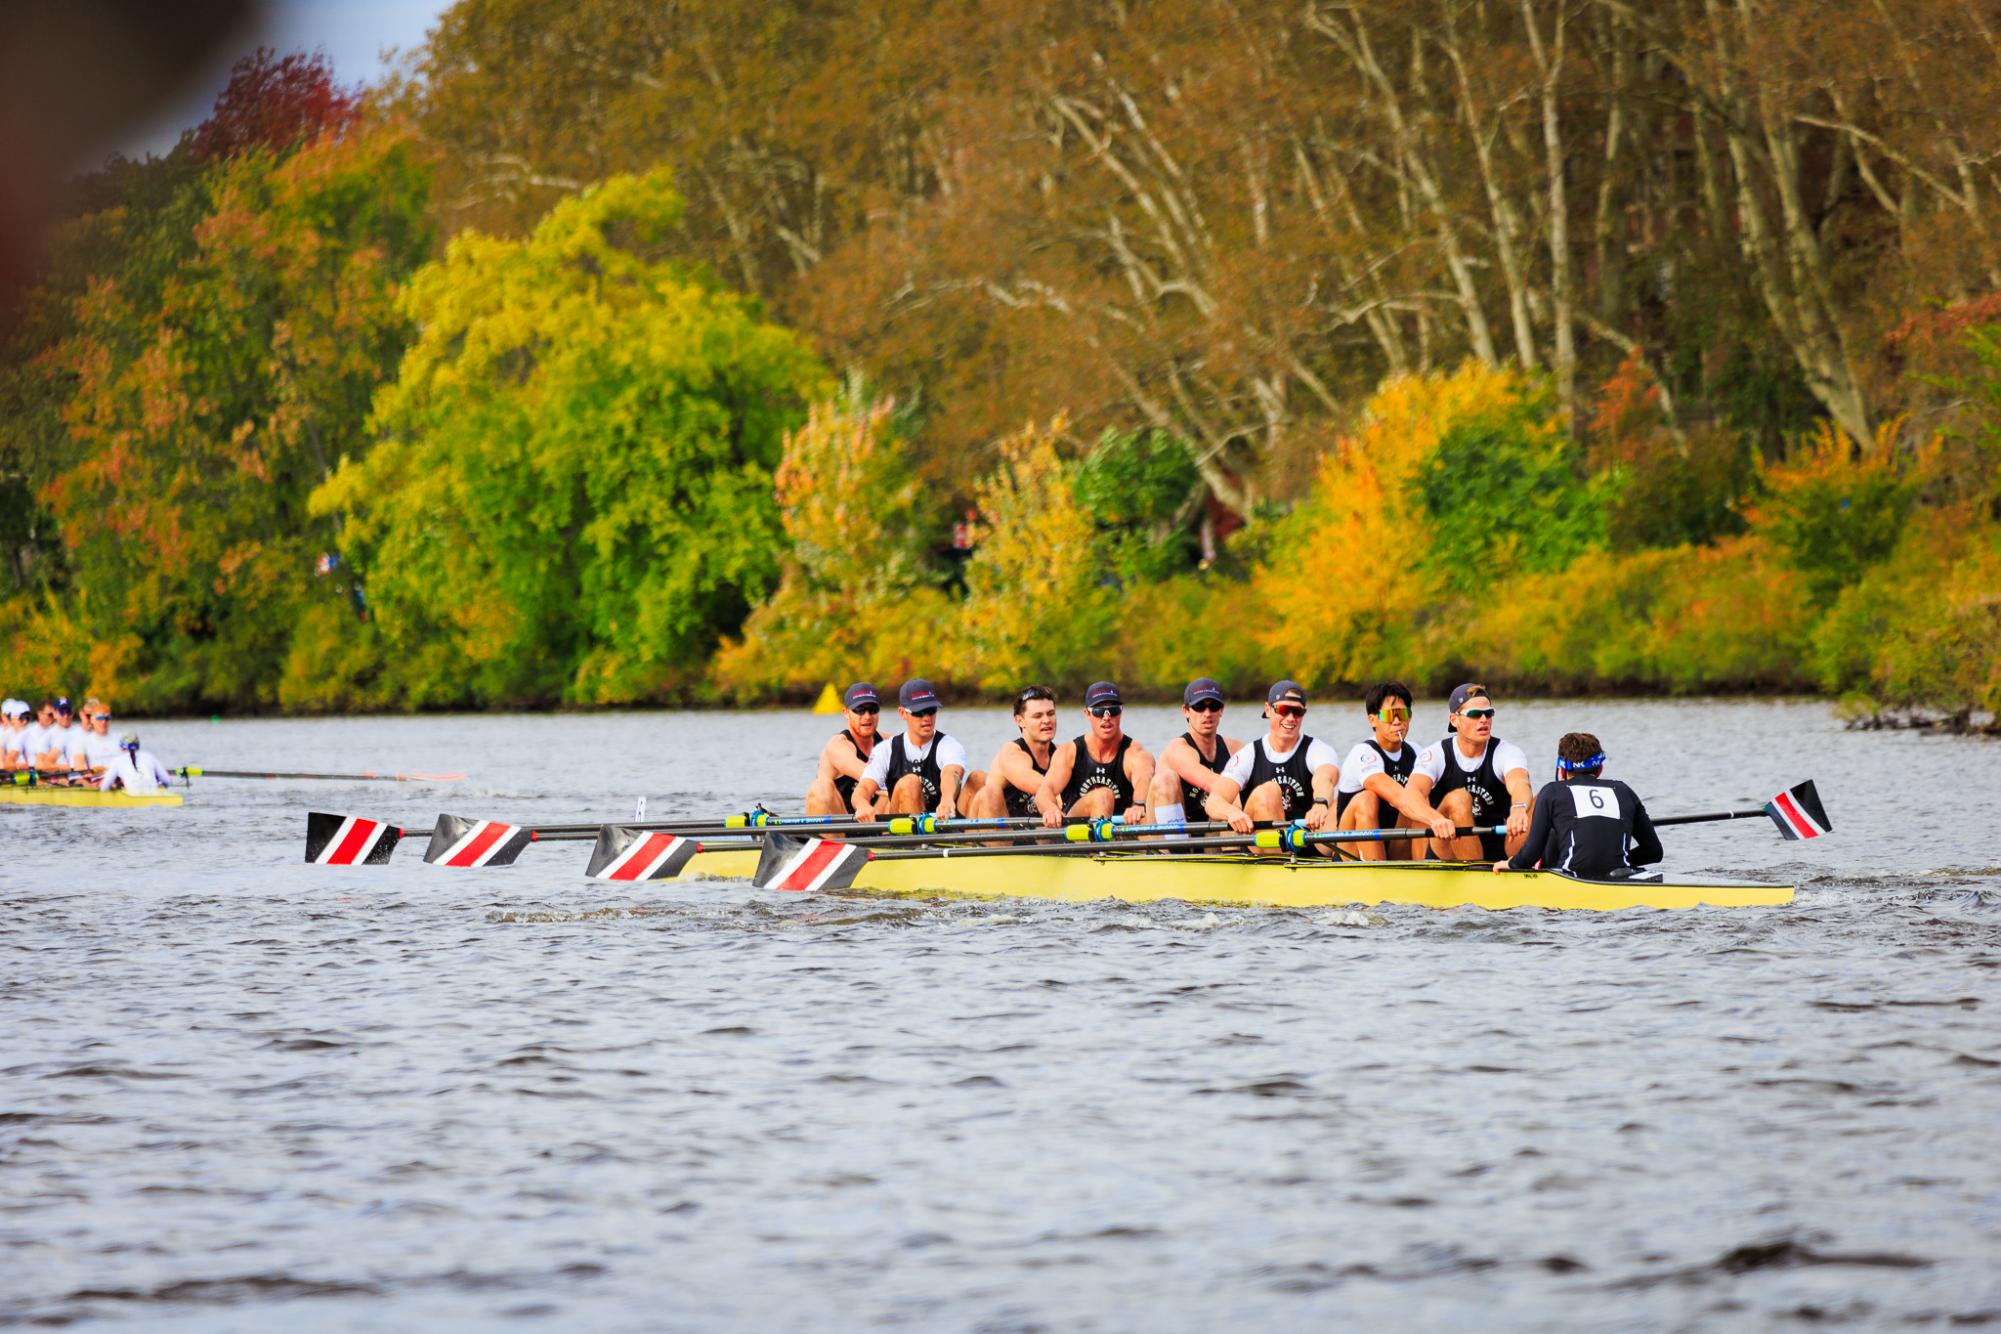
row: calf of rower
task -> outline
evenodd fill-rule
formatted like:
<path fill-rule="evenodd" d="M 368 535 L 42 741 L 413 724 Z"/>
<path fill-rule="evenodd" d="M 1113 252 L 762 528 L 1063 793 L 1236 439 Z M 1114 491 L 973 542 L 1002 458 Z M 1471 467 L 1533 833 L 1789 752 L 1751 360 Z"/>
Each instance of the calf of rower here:
<path fill-rule="evenodd" d="M 967 755 L 960 742 L 937 729 L 939 698 L 929 680 L 913 679 L 900 686 L 898 714 L 904 725 L 904 732 L 874 747 L 853 795 L 855 819 L 867 822 L 883 816 L 934 813 L 941 818 L 956 818 L 962 804 L 975 798 L 986 777 L 978 772 L 967 773 Z"/>
<path fill-rule="evenodd" d="M 981 818 L 1041 818 L 1047 823 L 1060 823 L 1061 809 L 1054 794 L 1044 795 L 1042 788 L 1052 762 L 1059 714 L 1054 693 L 1045 686 L 1030 685 L 1015 696 L 1013 716 L 1020 735 L 1002 746 L 987 770 L 987 780 L 967 810 L 970 815 Z"/>
<path fill-rule="evenodd" d="M 1631 878 L 1641 865 L 1661 860 L 1665 853 L 1645 806 L 1626 783 L 1601 777 L 1606 757 L 1596 735 L 1570 732 L 1559 741 L 1556 777 L 1536 794 L 1525 842 L 1511 857 L 1495 863 L 1495 872 L 1544 868 L 1588 879 Z"/>
<path fill-rule="evenodd" d="M 1237 833 L 1250 833 L 1255 822 L 1287 822 L 1301 819 L 1308 830 L 1319 831 L 1332 824 L 1332 803 L 1339 778 L 1338 759 L 1332 747 L 1303 733 L 1307 705 L 1303 688 L 1292 680 L 1280 680 L 1269 687 L 1265 715 L 1269 723 L 1267 734 L 1235 752 L 1204 805 L 1210 819 L 1228 822 Z M 1316 845 L 1323 855 L 1332 855 L 1331 847 Z"/>
<path fill-rule="evenodd" d="M 1205 803 L 1218 784 L 1228 762 L 1245 743 L 1222 735 L 1220 728 L 1225 702 L 1217 681 L 1204 677 L 1190 682 L 1184 689 L 1183 712 L 1187 730 L 1164 747 L 1148 794 L 1154 824 L 1169 827 L 1186 825 L 1185 802 L 1191 794 L 1196 801 Z"/>
<path fill-rule="evenodd" d="M 1448 701 L 1450 735 L 1422 751 L 1408 785 L 1454 825 L 1493 826 L 1505 818 L 1506 837 L 1489 834 L 1432 840 L 1432 854 L 1446 861 L 1498 860 L 1519 850 L 1527 835 L 1532 791 L 1525 754 L 1515 744 L 1493 737 L 1494 705 L 1486 686 L 1469 682 L 1454 689 Z"/>
<path fill-rule="evenodd" d="M 1406 743 L 1412 717 L 1413 695 L 1402 682 L 1386 681 L 1369 688 L 1363 702 L 1373 735 L 1354 747 L 1339 768 L 1335 812 L 1338 829 L 1370 830 L 1388 828 L 1428 829 L 1436 838 L 1447 839 L 1454 833 L 1451 820 L 1431 807 L 1425 798 L 1407 787 L 1416 769 L 1417 751 Z M 1425 840 L 1411 838 L 1338 844 L 1342 855 L 1365 860 L 1421 860 L 1425 852 Z"/>
<path fill-rule="evenodd" d="M 814 780 L 805 798 L 804 811 L 807 816 L 849 815 L 855 812 L 854 793 L 879 742 L 880 702 L 874 686 L 867 682 L 853 682 L 842 695 L 846 726 L 823 746 Z"/>
<path fill-rule="evenodd" d="M 1100 680 L 1087 687 L 1084 704 L 1089 726 L 1071 745 L 1055 750 L 1035 802 L 1047 827 L 1057 827 L 1065 816 L 1075 819 L 1107 818 L 1119 814 L 1128 825 L 1146 822 L 1147 796 L 1154 773 L 1154 761 L 1144 746 L 1122 732 L 1122 698 L 1115 683 Z"/>

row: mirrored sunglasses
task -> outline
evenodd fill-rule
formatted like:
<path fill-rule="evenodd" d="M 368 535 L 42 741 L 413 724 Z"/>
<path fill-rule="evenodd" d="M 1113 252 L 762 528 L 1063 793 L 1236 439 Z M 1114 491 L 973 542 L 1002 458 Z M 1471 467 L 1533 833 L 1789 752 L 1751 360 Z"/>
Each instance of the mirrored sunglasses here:
<path fill-rule="evenodd" d="M 1271 705 L 1272 712 L 1280 716 L 1294 718 L 1303 717 L 1307 711 L 1305 707 L 1296 705 L 1284 704 Z"/>
<path fill-rule="evenodd" d="M 1461 711 L 1461 716 L 1471 720 L 1492 719 L 1495 715 L 1496 709 L 1490 707 L 1483 709 L 1465 709 Z"/>
<path fill-rule="evenodd" d="M 1410 720 L 1411 712 L 1406 706 L 1383 707 L 1375 716 L 1377 720 L 1385 723 L 1396 722 L 1402 722 L 1406 723 Z"/>
<path fill-rule="evenodd" d="M 1122 705 L 1102 705 L 1091 707 L 1088 711 L 1092 716 L 1100 718 L 1119 717 L 1122 713 Z"/>

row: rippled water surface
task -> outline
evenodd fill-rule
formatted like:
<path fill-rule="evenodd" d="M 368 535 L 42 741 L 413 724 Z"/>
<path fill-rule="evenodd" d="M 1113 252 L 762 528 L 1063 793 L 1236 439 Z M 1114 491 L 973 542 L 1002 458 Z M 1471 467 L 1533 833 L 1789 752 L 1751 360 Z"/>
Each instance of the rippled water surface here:
<path fill-rule="evenodd" d="M 199 781 L 184 810 L 0 812 L 0 1325 L 140 1320 L 190 1329 L 370 1329 L 542 1322 L 569 1328 L 1199 1329 L 1308 1326 L 1677 1328 L 2001 1323 L 2001 855 L 1994 847 L 2001 747 L 1971 740 L 1844 732 L 1817 703 L 1725 702 L 1504 705 L 1499 729 L 1541 759 L 1569 727 L 1594 729 L 1657 814 L 1747 805 L 1815 776 L 1838 829 L 1804 846 L 1749 825 L 1670 831 L 1672 866 L 1798 882 L 1789 909 L 1603 915 L 1398 909 L 1291 911 L 781 897 L 721 882 L 614 888 L 582 879 L 585 844 L 537 846 L 510 870 L 447 872 L 405 847 L 389 867 L 334 870 L 301 864 L 305 811 L 328 808 L 426 826 L 439 810 L 540 821 L 702 813 L 795 800 L 830 721 L 801 714 L 487 717 L 149 724 L 144 738 L 170 762 L 216 767 L 466 769 L 452 788 Z M 1002 710 L 946 712 L 981 763 L 1011 730 Z M 1128 726 L 1157 749 L 1179 716 L 1134 708 Z M 1345 743 L 1357 729 L 1322 707 L 1308 720 Z"/>

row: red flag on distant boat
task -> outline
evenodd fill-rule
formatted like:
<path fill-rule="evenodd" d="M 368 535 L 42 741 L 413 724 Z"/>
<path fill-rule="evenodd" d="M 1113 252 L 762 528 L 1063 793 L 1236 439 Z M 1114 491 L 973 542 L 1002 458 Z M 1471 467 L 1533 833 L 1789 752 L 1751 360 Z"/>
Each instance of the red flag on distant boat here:
<path fill-rule="evenodd" d="M 800 892 L 843 889 L 849 887 L 873 855 L 869 849 L 853 844 L 830 840 L 771 833 L 766 836 L 753 882 L 758 887 Z"/>
<path fill-rule="evenodd" d="M 305 862 L 323 865 L 386 865 L 404 831 L 383 821 L 321 812 L 309 812 Z"/>
<path fill-rule="evenodd" d="M 1830 831 L 1832 827 L 1813 782 L 1809 780 L 1777 796 L 1766 804 L 1765 812 L 1773 820 L 1783 838 L 1791 841 L 1815 838 Z"/>
<path fill-rule="evenodd" d="M 476 820 L 440 814 L 424 856 L 426 862 L 464 868 L 512 865 L 533 839 L 527 828 L 490 820 Z"/>
<path fill-rule="evenodd" d="M 673 878 L 700 848 L 699 842 L 656 831 L 643 831 L 615 825 L 605 825 L 600 830 L 587 871 L 591 878 L 610 881 L 664 880 Z"/>

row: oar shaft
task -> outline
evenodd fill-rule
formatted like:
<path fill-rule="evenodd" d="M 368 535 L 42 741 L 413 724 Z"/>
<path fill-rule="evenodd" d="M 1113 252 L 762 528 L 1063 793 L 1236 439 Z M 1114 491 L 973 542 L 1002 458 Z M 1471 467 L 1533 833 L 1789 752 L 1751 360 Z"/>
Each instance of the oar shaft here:
<path fill-rule="evenodd" d="M 874 821 L 859 821 L 846 817 L 770 817 L 760 814 L 667 821 L 635 822 L 616 820 L 533 826 L 531 832 L 542 838 L 581 836 L 593 837 L 606 823 L 633 830 L 691 835 L 708 834 L 755 837 L 767 829 L 794 829 L 815 835 L 880 834 L 912 834 L 934 831 L 998 830 L 1043 828 L 1040 818 L 964 819 L 937 820 L 927 816 L 896 816 Z M 921 823 L 929 827 L 927 831 L 913 827 Z"/>
<path fill-rule="evenodd" d="M 201 766 L 187 766 L 169 771 L 174 775 L 186 778 L 200 777 L 266 780 L 360 781 L 407 782 L 451 782 L 463 779 L 464 773 L 444 774 L 417 773 L 405 774 L 392 774 L 373 772 L 340 774 L 336 773 L 237 771 L 209 768 Z"/>
<path fill-rule="evenodd" d="M 1667 826 L 1745 819 L 1768 819 L 1768 813 L 1762 808 L 1752 810 L 1728 811 L 1684 815 L 1655 818 L 1652 822 L 1656 828 Z"/>
<path fill-rule="evenodd" d="M 1308 844 L 1383 842 L 1433 837 L 1425 829 L 1333 830 L 1314 831 L 1282 827 L 1251 834 L 1187 838 L 1135 845 L 1129 840 L 1121 840 L 1130 852 L 1173 852 L 1187 850 L 1247 850 L 1257 848 L 1287 850 L 1278 840 L 1289 837 Z M 1013 855 L 1084 855 L 1107 852 L 1104 843 L 1070 842 L 1040 846 L 907 848 L 872 850 L 872 860 L 954 859 L 971 856 Z M 1505 833 L 1505 826 L 1455 827 L 1455 836 Z"/>

